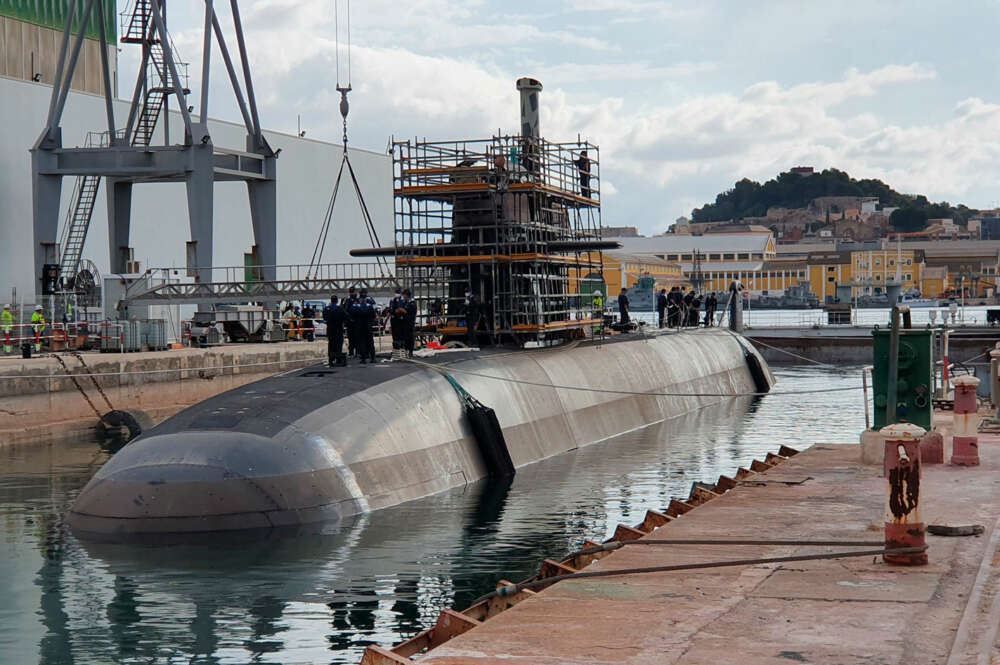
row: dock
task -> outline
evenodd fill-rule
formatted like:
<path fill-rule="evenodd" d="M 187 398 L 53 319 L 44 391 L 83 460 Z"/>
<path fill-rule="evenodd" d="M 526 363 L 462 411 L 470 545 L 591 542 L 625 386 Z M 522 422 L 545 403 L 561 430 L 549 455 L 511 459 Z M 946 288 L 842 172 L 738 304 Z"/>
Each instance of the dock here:
<path fill-rule="evenodd" d="M 628 575 L 557 582 L 485 621 L 469 620 L 461 633 L 427 653 L 419 662 L 435 665 L 611 663 L 672 663 L 696 665 L 737 660 L 742 665 L 804 663 L 988 664 L 1000 662 L 1000 528 L 1000 436 L 980 433 L 980 467 L 923 464 L 920 506 L 923 521 L 930 525 L 984 525 L 983 535 L 963 537 L 927 536 L 929 566 L 892 566 L 876 556 Z M 886 484 L 879 467 L 862 465 L 859 445 L 816 445 L 776 465 L 739 481 L 735 487 L 647 533 L 642 539 L 713 539 L 882 541 Z M 585 566 L 583 571 L 627 569 L 693 563 L 842 552 L 852 548 L 825 546 L 650 545 L 625 547 Z M 363 663 L 411 662 L 384 651 L 384 659 L 371 650 Z"/>

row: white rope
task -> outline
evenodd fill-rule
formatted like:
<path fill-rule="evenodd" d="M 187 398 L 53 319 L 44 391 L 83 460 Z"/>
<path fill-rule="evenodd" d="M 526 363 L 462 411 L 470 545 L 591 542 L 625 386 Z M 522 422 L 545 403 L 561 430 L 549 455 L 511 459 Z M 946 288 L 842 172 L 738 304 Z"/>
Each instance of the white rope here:
<path fill-rule="evenodd" d="M 450 366 L 445 366 L 445 372 L 454 372 L 511 383 L 556 389 L 571 390 L 598 393 L 643 396 L 698 397 L 746 397 L 770 395 L 775 396 L 784 396 L 861 390 L 862 386 L 816 389 L 781 392 L 714 393 L 662 392 L 631 391 L 580 386 L 574 386 L 537 382 L 485 374 L 478 372 L 457 368 Z M 407 362 L 426 367 L 435 371 L 441 371 L 441 366 L 426 363 L 410 358 Z"/>
<path fill-rule="evenodd" d="M 771 345 L 754 338 L 745 338 L 753 344 L 759 344 L 779 352 L 784 353 L 790 356 L 813 363 L 820 366 L 833 368 L 837 366 L 830 364 L 815 360 Z"/>

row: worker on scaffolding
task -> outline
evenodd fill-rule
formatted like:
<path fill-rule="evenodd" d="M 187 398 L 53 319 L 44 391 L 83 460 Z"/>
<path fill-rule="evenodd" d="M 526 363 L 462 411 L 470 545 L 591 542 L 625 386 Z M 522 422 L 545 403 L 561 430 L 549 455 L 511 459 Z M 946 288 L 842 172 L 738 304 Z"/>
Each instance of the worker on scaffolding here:
<path fill-rule="evenodd" d="M 3 344 L 3 351 L 6 355 L 12 353 L 11 335 L 14 324 L 14 318 L 12 313 L 10 304 L 5 304 L 3 308 L 2 314 L 0 314 L 0 328 L 2 331 L 4 339 Z"/>
<path fill-rule="evenodd" d="M 41 340 L 45 329 L 46 323 L 42 306 L 38 306 L 36 306 L 35 310 L 31 317 L 31 323 L 34 334 L 34 350 L 37 352 L 41 352 L 42 344 Z"/>
<path fill-rule="evenodd" d="M 590 163 L 587 150 L 582 150 L 578 158 L 575 163 L 579 171 L 579 175 L 581 196 L 585 198 L 591 198 L 590 177 Z"/>

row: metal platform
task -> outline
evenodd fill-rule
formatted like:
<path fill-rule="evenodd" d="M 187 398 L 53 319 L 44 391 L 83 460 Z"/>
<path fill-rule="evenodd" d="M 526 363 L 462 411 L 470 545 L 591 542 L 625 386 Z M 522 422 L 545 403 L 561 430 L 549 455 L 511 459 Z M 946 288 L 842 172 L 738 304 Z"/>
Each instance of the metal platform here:
<path fill-rule="evenodd" d="M 207 304 L 242 303 L 250 302 L 267 303 L 301 300 L 326 300 L 332 295 L 345 296 L 349 288 L 366 289 L 371 297 L 391 296 L 399 285 L 395 275 L 387 272 L 383 263 L 341 263 L 312 266 L 300 265 L 268 266 L 278 276 L 276 280 L 253 279 L 265 268 L 225 267 L 193 269 L 203 275 L 223 276 L 222 280 L 190 283 L 181 283 L 178 279 L 179 274 L 187 272 L 183 269 L 169 268 L 150 270 L 129 288 L 123 301 L 133 305 L 172 303 Z"/>

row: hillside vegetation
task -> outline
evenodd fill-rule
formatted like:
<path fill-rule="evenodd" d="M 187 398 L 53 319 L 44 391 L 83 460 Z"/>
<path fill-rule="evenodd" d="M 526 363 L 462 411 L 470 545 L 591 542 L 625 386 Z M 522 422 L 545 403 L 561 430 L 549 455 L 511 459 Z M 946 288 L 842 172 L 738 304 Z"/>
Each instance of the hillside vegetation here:
<path fill-rule="evenodd" d="M 947 202 L 932 203 L 925 196 L 899 193 L 879 179 L 855 179 L 845 172 L 835 169 L 827 169 L 807 176 L 786 172 L 762 184 L 745 178 L 739 181 L 730 189 L 717 195 L 714 203 L 708 203 L 692 211 L 692 222 L 737 221 L 749 217 L 764 217 L 770 207 L 793 208 L 806 208 L 815 198 L 830 196 L 878 197 L 881 206 L 901 208 L 893 215 L 892 224 L 907 227 L 899 230 L 920 230 L 929 218 L 952 218 L 958 223 L 964 223 L 975 211 L 963 205 L 953 206 Z"/>

